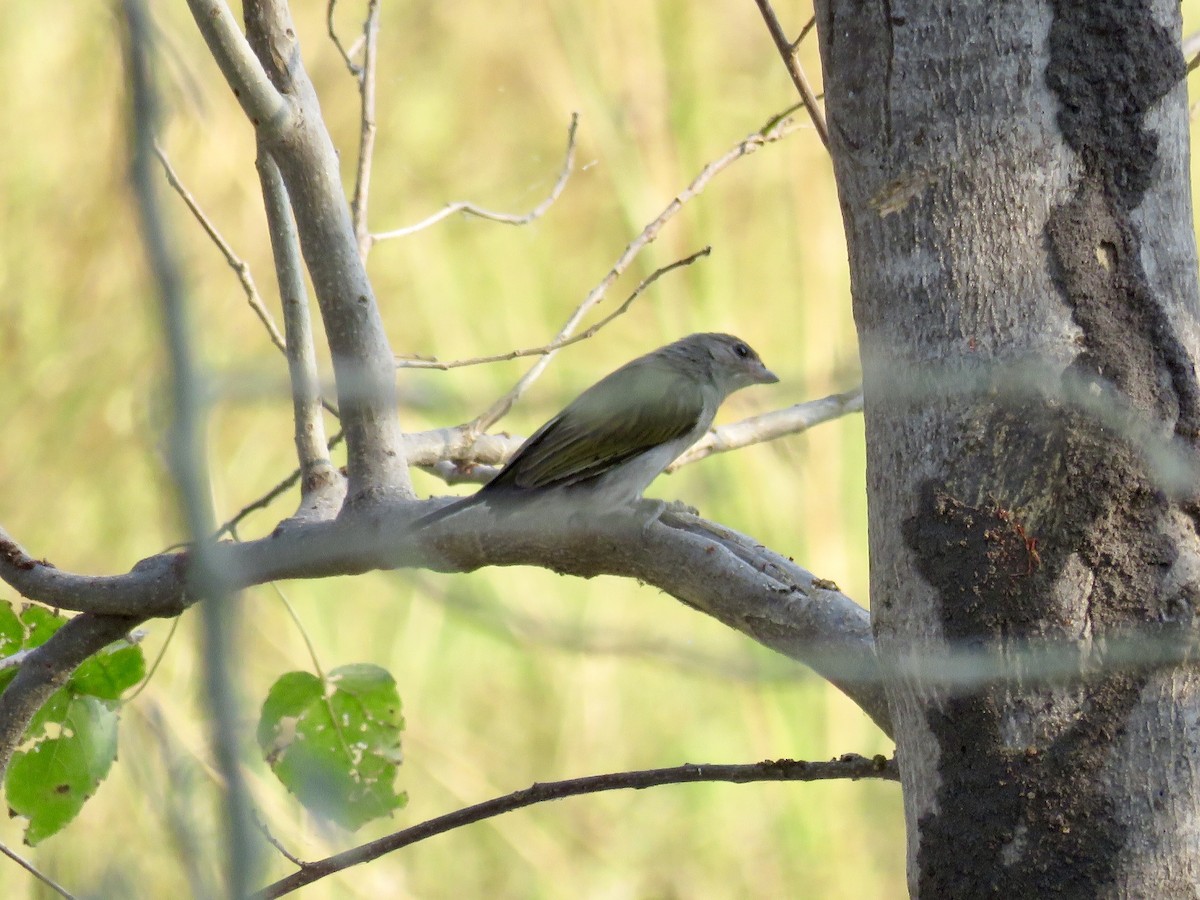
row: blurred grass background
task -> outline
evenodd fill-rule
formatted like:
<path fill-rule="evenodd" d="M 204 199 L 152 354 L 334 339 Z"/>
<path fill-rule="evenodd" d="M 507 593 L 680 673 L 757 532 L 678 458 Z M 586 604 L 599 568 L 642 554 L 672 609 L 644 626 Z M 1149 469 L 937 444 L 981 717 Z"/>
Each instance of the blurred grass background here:
<path fill-rule="evenodd" d="M 753 4 L 563 0 L 521 4 L 462 2 L 384 4 L 380 42 L 378 141 L 371 208 L 373 230 L 401 227 L 459 198 L 520 213 L 540 202 L 558 174 L 570 113 L 580 112 L 578 165 L 562 197 L 544 218 L 522 229 L 456 217 L 422 233 L 376 246 L 369 265 L 395 351 L 450 359 L 543 344 L 632 239 L 701 168 L 795 99 Z M 609 578 L 579 581 L 530 570 L 493 570 L 455 578 L 408 572 L 282 585 L 328 667 L 365 660 L 393 671 L 405 704 L 407 810 L 352 837 L 309 820 L 258 763 L 252 774 L 257 801 L 275 836 L 308 859 L 530 783 L 625 768 L 891 751 L 890 744 L 854 706 L 810 673 L 648 588 Z M 0 399 L 0 521 L 34 554 L 72 571 L 114 574 L 182 538 L 159 447 L 166 415 L 158 321 L 125 184 L 124 95 L 116 20 L 109 5 L 16 0 L 0 5 L 0 191 L 0 346 L 4 376 Z M 515 813 L 434 839 L 306 889 L 303 896 L 449 898 L 894 897 L 904 895 L 902 811 L 894 784 L 688 785 L 570 800 Z M 566 351 L 501 426 L 526 435 L 579 390 L 626 359 L 694 330 L 732 330 L 753 343 L 783 382 L 733 397 L 721 421 L 847 389 L 858 380 L 841 225 L 829 163 L 815 133 L 809 127 L 729 168 L 673 220 L 596 313 L 603 316 L 653 269 L 711 243 L 712 257 L 664 278 L 600 336 Z M 188 896 L 210 866 L 218 837 L 194 637 L 196 614 L 187 614 L 151 686 L 124 711 L 120 762 L 73 828 L 29 853 L 47 871 L 83 896 Z M 686 500 L 867 600 L 862 430 L 856 416 L 786 440 L 706 460 L 654 484 L 651 494 Z M 217 511 L 222 520 L 269 488 L 294 465 L 284 363 L 247 307 L 236 279 L 173 195 L 168 197 L 210 368 L 232 392 L 213 407 L 210 454 Z M 273 299 L 274 289 L 249 130 L 181 4 L 158 5 L 170 121 L 162 141 L 183 179 Z M 531 363 L 517 362 L 445 372 L 401 372 L 404 426 L 415 429 L 458 423 L 486 408 Z M 265 689 L 284 670 L 309 667 L 301 636 L 269 586 L 243 595 L 246 748 Z M 358 91 L 324 33 L 324 3 L 295 4 L 301 41 L 351 183 L 358 131 Z M 262 535 L 291 510 L 292 496 L 248 520 L 242 537 Z M 43 896 L 22 871 L 0 864 L 3 896 Z M 346 44 L 357 34 L 363 6 L 343 2 L 335 17 Z M 164 645 L 170 624 L 150 622 L 145 645 L 151 655 Z M 794 33 L 811 12 L 804 6 L 778 10 Z M 0 840 L 20 844 L 20 822 L 6 821 Z M 803 60 L 816 78 L 816 43 L 810 38 Z M 421 493 L 448 492 L 417 473 Z M 272 878 L 291 869 L 271 854 Z"/>

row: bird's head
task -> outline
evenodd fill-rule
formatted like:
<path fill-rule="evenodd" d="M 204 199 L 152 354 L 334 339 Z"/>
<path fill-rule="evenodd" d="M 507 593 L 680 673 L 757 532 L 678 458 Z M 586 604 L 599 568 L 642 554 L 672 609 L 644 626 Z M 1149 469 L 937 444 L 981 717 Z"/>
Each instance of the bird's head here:
<path fill-rule="evenodd" d="M 681 339 L 669 347 L 682 359 L 694 364 L 708 375 L 724 396 L 742 388 L 757 384 L 769 384 L 778 382 L 779 378 L 766 367 L 757 353 L 744 341 L 732 335 L 720 333 L 697 333 Z"/>

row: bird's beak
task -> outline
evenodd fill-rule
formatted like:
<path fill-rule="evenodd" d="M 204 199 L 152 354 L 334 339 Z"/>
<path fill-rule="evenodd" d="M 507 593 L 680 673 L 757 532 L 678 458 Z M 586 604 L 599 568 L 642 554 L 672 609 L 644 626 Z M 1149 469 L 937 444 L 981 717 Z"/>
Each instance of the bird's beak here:
<path fill-rule="evenodd" d="M 755 374 L 755 383 L 764 384 L 771 384 L 778 383 L 780 379 L 775 374 L 760 363 L 758 370 Z"/>

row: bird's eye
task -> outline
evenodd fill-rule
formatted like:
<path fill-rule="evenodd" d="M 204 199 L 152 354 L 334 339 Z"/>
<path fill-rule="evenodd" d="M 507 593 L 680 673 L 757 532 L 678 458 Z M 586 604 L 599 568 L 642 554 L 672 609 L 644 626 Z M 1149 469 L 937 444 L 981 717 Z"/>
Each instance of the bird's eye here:
<path fill-rule="evenodd" d="M 734 345 L 733 349 L 736 355 L 741 358 L 748 358 L 751 353 L 750 348 L 744 343 L 738 343 Z"/>

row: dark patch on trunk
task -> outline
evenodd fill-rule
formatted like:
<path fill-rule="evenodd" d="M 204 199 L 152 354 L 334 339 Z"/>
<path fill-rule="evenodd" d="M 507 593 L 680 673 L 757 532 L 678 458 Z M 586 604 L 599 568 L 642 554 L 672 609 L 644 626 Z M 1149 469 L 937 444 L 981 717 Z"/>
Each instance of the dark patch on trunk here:
<path fill-rule="evenodd" d="M 951 465 L 946 482 L 923 484 L 917 514 L 902 527 L 920 574 L 936 589 L 944 637 L 952 647 L 1001 653 L 1015 648 L 1025 653 L 1042 638 L 1055 642 L 1047 651 L 1059 662 L 1087 619 L 1096 638 L 1121 633 L 1181 619 L 1162 607 L 1161 579 L 1175 559 L 1175 548 L 1158 532 L 1168 501 L 1151 485 L 1139 456 L 1113 431 L 1050 400 L 1021 408 L 1009 399 L 977 405 L 964 420 L 961 457 Z M 1144 670 L 1128 669 L 1048 682 L 1030 673 L 955 692 L 926 718 L 940 752 L 937 811 L 922 818 L 918 873 L 921 896 L 1099 896 L 1110 882 L 1125 835 L 1124 813 L 1107 796 L 1103 771 L 1143 683 Z M 1092 589 L 1086 598 L 1053 589 L 1072 561 L 1092 574 Z M 1012 718 L 1037 722 L 1031 746 L 1015 746 L 1003 726 Z M 998 471 L 1008 473 L 1011 494 L 997 498 Z M 1025 673 L 1036 667 L 1036 656 L 1026 657 Z"/>
<path fill-rule="evenodd" d="M 1106 380 L 1138 407 L 1173 425 L 1176 434 L 1191 444 L 1200 436 L 1200 390 L 1192 363 L 1149 284 L 1140 256 L 1141 237 L 1129 218 L 1155 177 L 1159 166 L 1158 137 L 1145 126 L 1145 115 L 1186 75 L 1177 37 L 1154 21 L 1148 5 L 1110 0 L 1054 0 L 1046 83 L 1059 100 L 1058 125 L 1083 166 L 1074 197 L 1053 211 L 1045 228 L 1058 285 L 1082 332 L 1086 351 L 1076 362 L 1080 370 Z"/>
<path fill-rule="evenodd" d="M 1144 117 L 1187 74 L 1177 37 L 1154 20 L 1149 4 L 1122 0 L 1052 0 L 1053 18 L 1049 34 L 1050 59 L 1046 71 L 1046 84 L 1059 100 L 1058 124 L 1088 173 L 1101 178 L 1104 192 L 1126 212 L 1138 206 L 1154 178 L 1158 161 L 1158 137 L 1145 128 Z"/>

